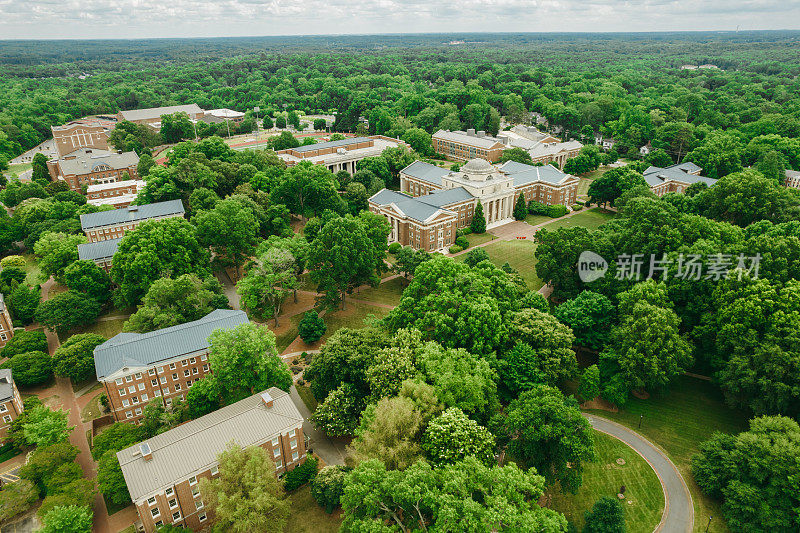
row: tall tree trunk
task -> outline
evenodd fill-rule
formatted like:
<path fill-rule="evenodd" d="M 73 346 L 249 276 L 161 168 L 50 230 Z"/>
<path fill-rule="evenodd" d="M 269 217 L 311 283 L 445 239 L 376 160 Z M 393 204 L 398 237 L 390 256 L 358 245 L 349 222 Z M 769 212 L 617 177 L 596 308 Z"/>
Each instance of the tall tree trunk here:
<path fill-rule="evenodd" d="M 343 290 L 341 294 L 342 296 L 342 305 L 341 309 L 344 311 L 346 308 L 345 300 L 346 298 L 346 290 Z"/>

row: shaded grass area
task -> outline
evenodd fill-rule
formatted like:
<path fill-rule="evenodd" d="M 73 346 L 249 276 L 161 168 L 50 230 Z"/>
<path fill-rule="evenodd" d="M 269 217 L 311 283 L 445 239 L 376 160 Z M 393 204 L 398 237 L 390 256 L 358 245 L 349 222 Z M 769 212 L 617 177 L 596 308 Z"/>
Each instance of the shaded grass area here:
<path fill-rule="evenodd" d="M 579 179 L 578 187 L 575 195 L 579 198 L 583 197 L 587 197 L 589 188 L 591 184 L 597 176 L 591 177 L 591 175 L 599 171 L 593 171 L 580 178 Z"/>
<path fill-rule="evenodd" d="M 341 310 L 329 311 L 324 316 L 324 320 L 327 326 L 327 331 L 321 340 L 324 342 L 334 333 L 339 329 L 344 328 L 348 328 L 355 329 L 364 327 L 364 319 L 371 314 L 380 319 L 389 314 L 390 310 L 359 302 L 347 301 L 346 304 L 347 308 L 343 311 Z"/>
<path fill-rule="evenodd" d="M 23 452 L 15 447 L 10 441 L 0 446 L 0 463 L 4 462 L 17 456 Z"/>
<path fill-rule="evenodd" d="M 284 531 L 294 533 L 320 533 L 337 532 L 342 522 L 340 509 L 329 515 L 318 505 L 311 495 L 309 485 L 306 485 L 287 495 L 291 508 Z"/>
<path fill-rule="evenodd" d="M 715 432 L 736 433 L 746 429 L 748 417 L 745 412 L 728 408 L 718 387 L 710 382 L 686 376 L 679 376 L 668 393 L 661 397 L 652 397 L 646 400 L 631 398 L 622 410 L 616 413 L 597 411 L 598 415 L 611 419 L 635 430 L 663 449 L 681 472 L 691 492 L 695 510 L 695 531 L 703 531 L 710 515 L 714 516 L 709 531 L 723 532 L 728 531 L 721 514 L 719 502 L 704 495 L 694 481 L 690 469 L 691 456 L 699 451 L 699 445 Z M 638 428 L 640 416 L 643 424 Z"/>
<path fill-rule="evenodd" d="M 25 269 L 27 275 L 25 281 L 29 286 L 34 286 L 43 282 L 43 281 L 39 279 L 41 275 L 41 270 L 38 264 L 38 260 L 33 253 L 27 253 L 22 255 L 26 262 Z"/>
<path fill-rule="evenodd" d="M 80 414 L 83 422 L 88 422 L 102 416 L 102 407 L 100 403 L 100 397 L 103 395 L 99 394 L 91 399 L 87 405 L 82 409 Z"/>
<path fill-rule="evenodd" d="M 309 386 L 303 385 L 303 386 L 295 384 L 295 386 L 299 396 L 300 396 L 306 406 L 312 414 L 316 410 L 318 403 L 311 390 Z"/>
<path fill-rule="evenodd" d="M 304 313 L 300 313 L 289 318 L 283 317 L 279 318 L 282 328 L 284 328 L 280 334 L 276 334 L 276 345 L 278 353 L 282 353 L 297 337 L 299 334 L 299 324 L 303 317 Z M 275 322 L 269 321 L 270 326 Z M 290 325 L 286 326 L 286 321 L 288 321 Z"/>
<path fill-rule="evenodd" d="M 103 493 L 103 496 L 109 515 L 112 515 L 124 509 L 133 503 L 130 501 L 124 504 L 120 505 L 113 502 L 107 497 Z"/>
<path fill-rule="evenodd" d="M 404 289 L 408 286 L 409 281 L 401 277 L 381 283 L 377 288 L 370 288 L 353 294 L 352 297 L 359 300 L 363 300 L 380 304 L 391 305 L 396 306 L 399 302 Z"/>
<path fill-rule="evenodd" d="M 65 342 L 71 336 L 75 334 L 86 333 L 93 333 L 98 334 L 108 339 L 122 332 L 123 327 L 128 317 L 126 316 L 114 316 L 104 320 L 100 320 L 89 326 L 78 328 L 64 335 L 59 335 L 60 342 Z"/>
<path fill-rule="evenodd" d="M 660 521 L 664 508 L 664 496 L 658 477 L 646 461 L 631 448 L 615 438 L 594 430 L 595 446 L 598 457 L 598 461 L 586 465 L 583 475 L 583 483 L 576 494 L 562 494 L 556 485 L 548 490 L 549 502 L 548 507 L 563 513 L 580 531 L 584 525 L 584 513 L 591 508 L 597 500 L 604 496 L 616 497 L 622 485 L 626 485 L 625 500 L 619 500 L 625 510 L 626 532 L 631 533 L 651 533 Z M 619 458 L 625 460 L 623 465 L 616 463 Z"/>
<path fill-rule="evenodd" d="M 537 290 L 543 286 L 543 283 L 536 274 L 535 266 L 537 261 L 534 255 L 536 248 L 536 244 L 531 241 L 525 240 L 512 240 L 508 241 L 500 241 L 483 247 L 483 249 L 489 256 L 491 262 L 499 267 L 508 262 L 511 267 L 518 271 L 530 289 Z M 455 260 L 462 261 L 466 258 L 466 254 L 455 257 Z"/>
<path fill-rule="evenodd" d="M 590 210 L 581 212 L 571 217 L 564 217 L 544 226 L 544 229 L 553 230 L 560 228 L 581 226 L 589 229 L 594 230 L 615 217 L 616 213 L 598 208 L 595 208 Z"/>

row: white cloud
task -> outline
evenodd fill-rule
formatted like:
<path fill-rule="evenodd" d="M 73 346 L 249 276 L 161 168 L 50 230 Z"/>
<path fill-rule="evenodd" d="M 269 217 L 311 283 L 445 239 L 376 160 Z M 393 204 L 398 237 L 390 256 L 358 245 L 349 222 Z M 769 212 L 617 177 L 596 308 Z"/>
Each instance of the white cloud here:
<path fill-rule="evenodd" d="M 720 30 L 747 29 L 785 29 L 800 28 L 800 5 L 779 0 L 577 0 L 376 0 L 370 2 L 307 0 L 86 0 L 0 0 L 0 38 L 120 38 L 262 35 L 279 35 L 485 31 L 494 32 Z"/>

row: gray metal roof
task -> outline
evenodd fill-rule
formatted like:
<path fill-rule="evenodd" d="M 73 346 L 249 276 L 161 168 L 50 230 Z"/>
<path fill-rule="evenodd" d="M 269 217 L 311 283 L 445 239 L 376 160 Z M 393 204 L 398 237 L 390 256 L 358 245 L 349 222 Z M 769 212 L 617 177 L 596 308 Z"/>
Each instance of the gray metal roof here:
<path fill-rule="evenodd" d="M 218 456 L 232 441 L 244 448 L 261 444 L 300 426 L 304 420 L 288 393 L 274 387 L 177 427 L 140 443 L 119 451 L 117 455 L 131 498 L 135 502 L 159 492 L 198 473 L 206 470 L 218 463 Z M 142 457 L 140 446 L 148 446 L 153 458 L 146 460 Z M 268 408 L 262 397 L 267 392 L 274 404 Z"/>
<path fill-rule="evenodd" d="M 435 185 L 442 186 L 442 178 L 450 172 L 443 168 L 418 160 L 412 163 L 400 171 L 401 173 Z"/>
<path fill-rule="evenodd" d="M 13 383 L 12 371 L 9 369 L 0 369 L 0 402 L 5 401 L 13 397 L 14 393 L 13 394 L 14 387 Z"/>
<path fill-rule="evenodd" d="M 196 104 L 191 104 L 187 105 L 181 105 L 142 109 L 122 111 L 120 113 L 124 120 L 132 121 L 141 120 L 150 120 L 159 118 L 163 115 L 173 114 L 177 112 L 185 112 L 190 115 L 203 113 L 203 110 Z"/>
<path fill-rule="evenodd" d="M 89 260 L 93 261 L 112 258 L 115 253 L 122 238 L 115 238 L 102 241 L 80 244 L 78 246 L 78 256 L 79 260 Z"/>
<path fill-rule="evenodd" d="M 138 206 L 129 206 L 125 208 L 80 215 L 81 226 L 84 231 L 98 227 L 116 225 L 153 218 L 185 213 L 181 200 L 177 199 L 168 201 Z"/>
<path fill-rule="evenodd" d="M 690 161 L 685 161 L 687 162 L 677 164 L 672 166 L 688 173 L 702 172 L 702 168 L 695 163 Z M 667 167 L 670 168 L 672 167 Z"/>
<path fill-rule="evenodd" d="M 303 152 L 324 149 L 342 147 L 354 144 L 367 142 L 373 139 L 365 137 L 355 137 L 336 141 L 331 141 L 296 147 L 291 149 L 291 150 L 302 153 Z"/>
<path fill-rule="evenodd" d="M 785 177 L 787 178 L 791 178 L 800 177 L 800 171 L 790 170 L 785 170 Z"/>
<path fill-rule="evenodd" d="M 571 177 L 571 175 L 565 173 L 551 165 L 534 166 L 512 161 L 508 161 L 498 168 L 513 178 L 515 187 L 537 182 L 544 182 L 556 185 Z"/>
<path fill-rule="evenodd" d="M 401 202 L 410 198 L 409 196 L 399 192 L 383 188 L 368 199 L 370 201 L 378 205 L 387 205 L 394 202 Z"/>
<path fill-rule="evenodd" d="M 401 202 L 396 202 L 395 205 L 406 215 L 411 218 L 420 222 L 424 222 L 433 215 L 437 213 L 440 209 L 416 199 L 408 199 Z"/>
<path fill-rule="evenodd" d="M 136 166 L 139 161 L 139 157 L 135 152 L 131 151 L 120 154 L 106 150 L 102 150 L 93 148 L 82 148 L 65 156 L 70 159 L 62 158 L 58 160 L 58 165 L 62 175 L 79 175 L 102 171 L 107 167 L 114 170 L 120 170 Z"/>
<path fill-rule="evenodd" d="M 441 208 L 460 202 L 476 198 L 463 187 L 455 187 L 455 188 L 438 191 L 422 196 L 415 198 L 419 201 L 437 207 Z"/>
<path fill-rule="evenodd" d="M 569 151 L 582 148 L 583 144 L 575 140 L 570 140 L 570 141 L 554 143 L 543 143 L 539 142 L 529 149 L 529 154 L 533 157 L 540 157 L 559 153 L 563 151 Z"/>
<path fill-rule="evenodd" d="M 643 175 L 648 185 L 652 187 L 660 185 L 668 181 L 678 181 L 684 183 L 692 184 L 700 182 L 705 183 L 709 186 L 716 185 L 717 179 L 709 178 L 689 173 L 682 168 L 692 169 L 695 167 L 699 169 L 696 165 L 689 166 L 685 163 L 662 168 L 651 166 L 644 171 Z"/>
<path fill-rule="evenodd" d="M 99 380 L 127 366 L 139 367 L 152 365 L 160 362 L 203 350 L 208 350 L 210 346 L 208 338 L 215 329 L 229 329 L 248 322 L 247 314 L 242 311 L 216 309 L 199 320 L 146 333 L 121 333 L 94 348 L 94 357 L 97 376 Z"/>

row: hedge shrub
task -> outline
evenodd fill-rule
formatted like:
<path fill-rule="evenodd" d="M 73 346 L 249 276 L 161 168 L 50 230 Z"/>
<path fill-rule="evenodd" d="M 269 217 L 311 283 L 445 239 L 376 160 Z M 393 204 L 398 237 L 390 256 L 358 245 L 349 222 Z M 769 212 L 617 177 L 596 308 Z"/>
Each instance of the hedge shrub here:
<path fill-rule="evenodd" d="M 402 249 L 402 245 L 398 242 L 394 242 L 388 246 L 388 252 L 392 254 L 396 254 L 398 252 Z"/>
<path fill-rule="evenodd" d="M 455 245 L 459 246 L 463 251 L 463 249 L 467 249 L 469 246 L 469 240 L 464 236 L 458 236 L 455 240 Z"/>
<path fill-rule="evenodd" d="M 318 463 L 317 459 L 310 455 L 308 455 L 304 463 L 285 474 L 284 479 L 284 487 L 286 491 L 291 491 L 296 489 L 310 481 L 316 476 L 317 472 Z"/>
<path fill-rule="evenodd" d="M 454 244 L 455 245 L 450 246 L 448 250 L 449 250 L 449 253 L 454 254 L 455 254 L 462 251 L 464 249 L 463 248 L 459 246 Z"/>

